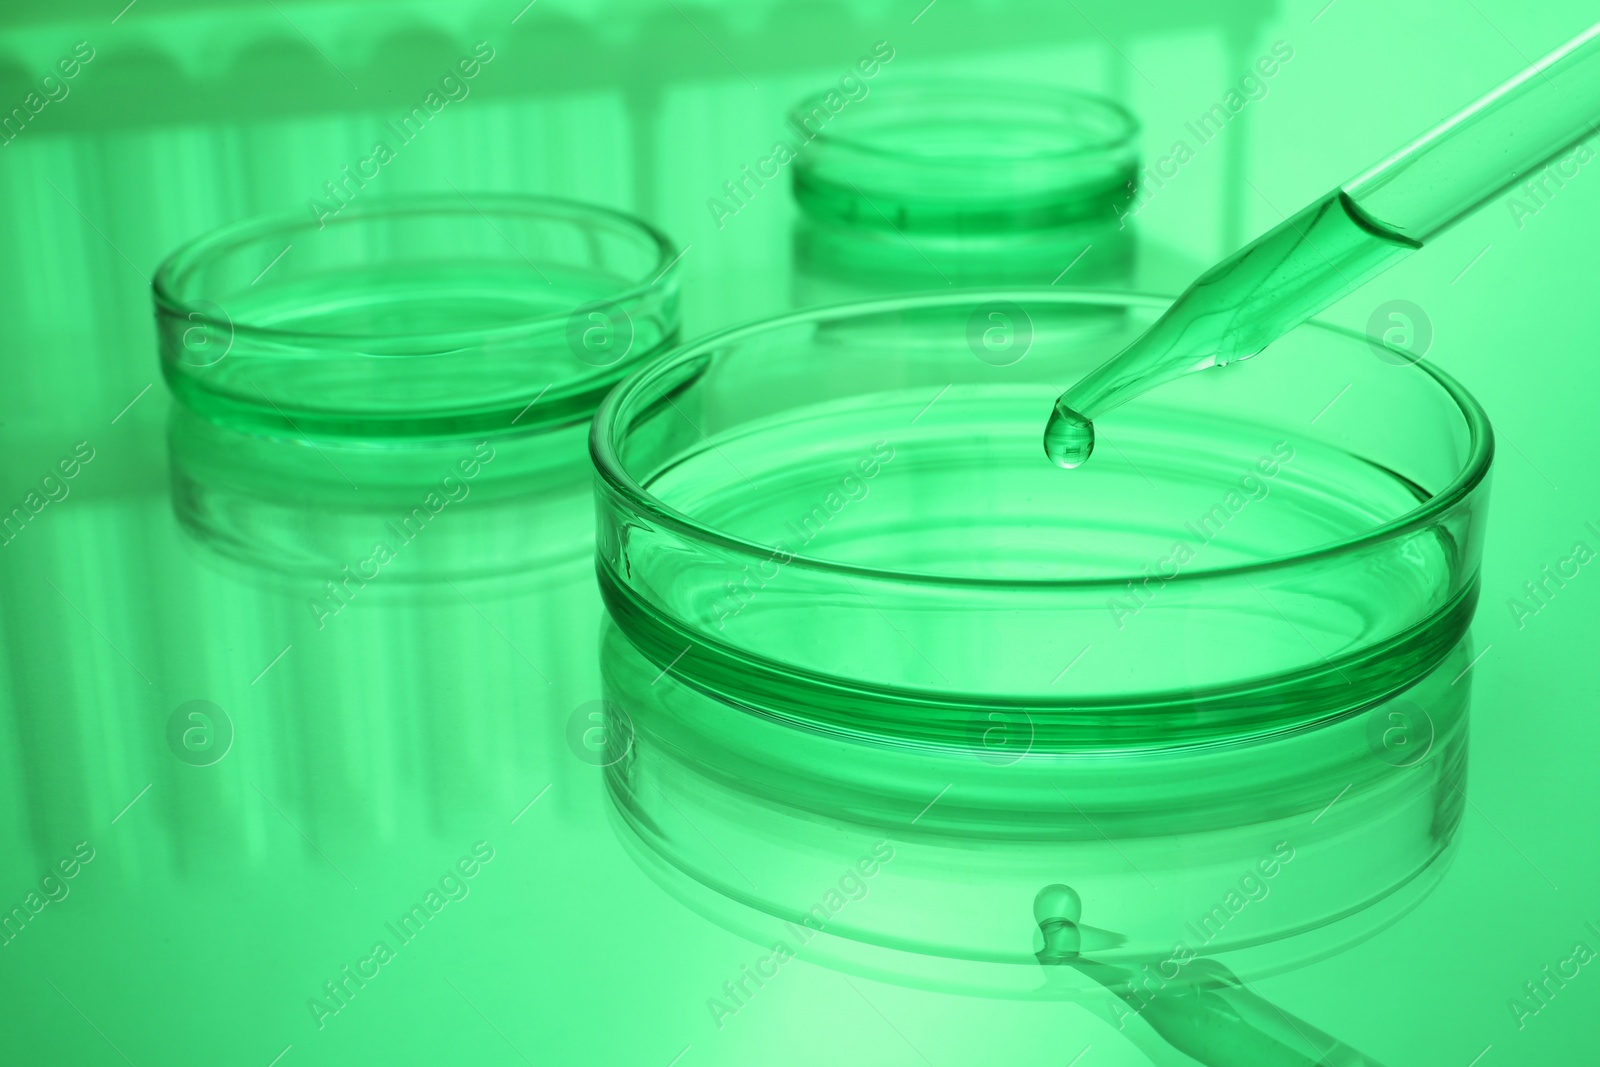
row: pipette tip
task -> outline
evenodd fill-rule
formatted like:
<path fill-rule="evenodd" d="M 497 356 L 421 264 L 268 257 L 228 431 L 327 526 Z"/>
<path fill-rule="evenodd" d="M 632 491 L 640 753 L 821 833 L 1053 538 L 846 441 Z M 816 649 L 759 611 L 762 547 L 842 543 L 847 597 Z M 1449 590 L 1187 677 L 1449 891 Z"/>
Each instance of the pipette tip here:
<path fill-rule="evenodd" d="M 1088 460 L 1094 448 L 1095 436 L 1092 422 L 1061 401 L 1057 401 L 1047 424 L 1043 439 L 1045 453 L 1056 465 L 1068 469 L 1076 468 Z"/>

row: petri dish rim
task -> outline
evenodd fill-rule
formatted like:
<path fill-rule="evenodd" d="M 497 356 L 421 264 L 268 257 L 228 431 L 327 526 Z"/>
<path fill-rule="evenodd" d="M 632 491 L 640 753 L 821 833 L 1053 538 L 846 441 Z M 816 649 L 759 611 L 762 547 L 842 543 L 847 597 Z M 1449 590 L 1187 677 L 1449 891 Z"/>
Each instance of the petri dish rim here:
<path fill-rule="evenodd" d="M 742 324 L 682 345 L 631 374 L 606 395 L 595 415 L 590 434 L 590 455 L 600 479 L 636 510 L 683 535 L 745 555 L 766 558 L 774 547 L 721 532 L 660 501 L 627 473 L 616 451 L 617 436 L 626 432 L 631 405 L 646 388 L 678 369 L 709 356 L 721 347 L 767 332 L 834 318 L 872 315 L 977 302 L 1048 303 L 1082 305 L 1111 304 L 1160 311 L 1175 298 L 1139 293 L 1021 287 L 921 293 L 880 300 L 832 304 Z M 1488 417 L 1475 398 L 1451 376 L 1427 362 L 1411 364 L 1431 377 L 1453 401 L 1466 423 L 1470 444 L 1463 467 L 1445 487 L 1417 507 L 1364 533 L 1300 552 L 1235 565 L 1180 573 L 1165 584 L 1185 585 L 1301 565 L 1404 536 L 1423 527 L 1470 495 L 1488 475 L 1494 454 L 1494 436 Z M 872 567 L 796 554 L 784 565 L 825 573 L 932 586 L 1006 590 L 1079 589 L 1116 589 L 1143 576 L 1135 573 L 1090 578 L 1032 579 L 955 576 Z M 1297 329 L 1319 329 L 1366 344 L 1368 337 L 1356 331 L 1315 320 Z"/>
<path fill-rule="evenodd" d="M 895 83 L 893 91 L 909 95 L 934 93 L 960 96 L 964 99 L 992 99 L 1005 96 L 1027 98 L 1032 102 L 1065 106 L 1074 114 L 1098 112 L 1112 119 L 1117 128 L 1113 134 L 1063 150 L 1039 151 L 1020 157 L 995 158 L 966 155 L 939 157 L 923 156 L 878 144 L 870 137 L 839 132 L 837 123 L 830 123 L 812 138 L 821 148 L 835 147 L 923 167 L 1010 169 L 1025 163 L 1062 162 L 1134 146 L 1143 128 L 1137 117 L 1120 103 L 1096 94 L 1034 82 L 914 78 Z M 787 116 L 790 124 L 803 129 L 803 121 L 833 90 L 811 92 L 791 106 Z M 920 121 L 927 116 L 921 111 L 909 110 L 907 121 Z"/>
<path fill-rule="evenodd" d="M 157 312 L 291 348 L 315 345 L 365 355 L 361 342 L 391 335 L 289 330 L 215 316 L 207 309 L 221 306 L 212 298 L 199 294 L 179 295 L 189 273 L 251 241 L 276 233 L 287 234 L 319 226 L 302 211 L 288 210 L 251 217 L 207 232 L 180 245 L 158 267 L 151 284 Z M 621 303 L 667 287 L 678 267 L 677 252 L 665 234 L 649 222 L 627 213 L 569 198 L 500 192 L 451 194 L 429 193 L 391 195 L 352 205 L 326 225 L 330 227 L 411 215 L 476 215 L 490 222 L 493 214 L 551 215 L 602 220 L 644 238 L 656 251 L 650 270 L 642 279 L 605 296 L 606 302 Z M 448 357 L 467 347 L 565 325 L 571 309 L 525 318 L 493 328 L 462 329 L 410 336 L 422 350 L 405 352 L 405 358 Z"/>

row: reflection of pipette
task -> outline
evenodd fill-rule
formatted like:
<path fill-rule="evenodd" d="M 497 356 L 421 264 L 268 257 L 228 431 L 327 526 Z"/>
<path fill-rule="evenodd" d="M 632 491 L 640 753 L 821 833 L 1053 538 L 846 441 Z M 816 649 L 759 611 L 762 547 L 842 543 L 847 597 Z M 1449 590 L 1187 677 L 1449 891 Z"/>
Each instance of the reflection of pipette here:
<path fill-rule="evenodd" d="M 1094 446 L 1093 419 L 1152 388 L 1191 372 L 1246 358 L 1343 297 L 1591 133 L 1600 114 L 1600 27 L 1599 23 L 1509 81 L 1202 274 L 1156 323 L 1124 350 L 1085 376 L 1057 400 L 1043 438 L 1047 455 L 1061 467 L 1076 467 L 1088 458 Z"/>
<path fill-rule="evenodd" d="M 1154 971 L 1148 966 L 1136 971 L 1087 959 L 1080 954 L 1077 924 L 1082 908 L 1078 894 L 1066 885 L 1046 885 L 1035 897 L 1034 916 L 1044 941 L 1035 958 L 1045 967 L 1071 966 L 1111 991 L 1173 1048 L 1207 1067 L 1382 1067 L 1375 1061 L 1247 989 L 1228 968 L 1213 960 L 1192 956 L 1170 958 Z"/>

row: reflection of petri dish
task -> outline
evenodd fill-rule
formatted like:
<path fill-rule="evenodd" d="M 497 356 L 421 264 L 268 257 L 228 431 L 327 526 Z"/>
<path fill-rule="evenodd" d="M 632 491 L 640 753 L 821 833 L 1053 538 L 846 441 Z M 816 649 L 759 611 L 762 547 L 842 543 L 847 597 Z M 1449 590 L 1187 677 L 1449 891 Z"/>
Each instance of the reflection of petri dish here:
<path fill-rule="evenodd" d="M 1373 358 L 1361 336 L 1316 324 L 1292 332 L 1265 358 L 1187 377 L 1102 419 L 1105 451 L 1079 471 L 1060 472 L 1043 456 L 1039 436 L 1056 394 L 1146 326 L 1164 305 L 1153 298 L 1046 290 L 930 295 L 802 313 L 713 336 L 652 364 L 606 398 L 591 437 L 599 479 L 598 573 L 614 617 L 637 646 L 690 681 L 764 713 L 811 727 L 933 745 L 969 746 L 974 718 L 996 712 L 1028 716 L 1030 751 L 1116 750 L 1231 741 L 1327 721 L 1398 694 L 1435 666 L 1462 639 L 1474 608 L 1491 433 L 1478 404 L 1430 363 L 1401 368 Z"/>
<path fill-rule="evenodd" d="M 1131 289 L 1136 267 L 1150 265 L 1152 258 L 1136 247 L 1132 230 L 1120 230 L 1113 219 L 1032 232 L 972 235 L 943 240 L 925 235 L 909 239 L 892 232 L 800 219 L 793 230 L 797 305 L 805 306 L 928 290 L 945 286 L 979 287 L 1043 285 L 1065 277 L 1075 288 Z M 1172 259 L 1171 255 L 1156 256 L 1156 266 Z"/>
<path fill-rule="evenodd" d="M 169 417 L 168 440 L 174 511 L 181 525 L 209 548 L 260 573 L 341 582 L 353 573 L 361 583 L 382 572 L 382 587 L 540 574 L 557 581 L 586 565 L 592 546 L 592 521 L 587 519 L 592 473 L 584 458 L 584 425 L 467 438 L 394 440 L 374 448 L 367 441 L 321 440 L 314 449 L 292 439 L 236 430 L 177 405 Z"/>
<path fill-rule="evenodd" d="M 303 211 L 243 222 L 202 237 L 171 255 L 154 281 L 164 372 L 178 399 L 209 417 L 248 428 L 336 437 L 448 437 L 516 431 L 580 422 L 626 371 L 676 339 L 678 311 L 674 248 L 650 225 L 626 215 L 576 202 L 505 194 L 451 194 L 352 201 L 330 218 Z"/>
<path fill-rule="evenodd" d="M 1082 899 L 1082 956 L 1097 963 L 1152 973 L 1155 991 L 1187 972 L 1180 960 L 1209 957 L 1250 978 L 1289 969 L 1347 948 L 1401 918 L 1437 884 L 1447 865 L 1462 809 L 1467 751 L 1467 685 L 1451 685 L 1472 655 L 1464 643 L 1403 696 L 1316 727 L 1233 743 L 1161 750 L 1046 752 L 984 744 L 991 731 L 1018 739 L 1018 719 L 975 717 L 970 746 L 923 746 L 797 727 L 691 685 L 670 681 L 613 626 L 601 654 L 606 695 L 633 726 L 606 771 L 623 841 L 646 871 L 684 903 L 762 945 L 782 943 L 802 958 L 926 988 L 1033 998 L 1095 998 L 1101 990 L 1074 969 L 1040 973 L 1031 901 L 1046 884 L 1069 883 Z"/>
<path fill-rule="evenodd" d="M 790 113 L 791 127 L 806 142 L 794 164 L 794 195 L 805 215 L 862 228 L 911 234 L 984 234 L 1051 229 L 1093 220 L 1113 222 L 1130 197 L 1136 170 L 1138 123 L 1123 107 L 1103 98 L 1042 85 L 952 80 L 909 80 L 883 84 L 859 101 L 846 101 L 836 92 L 821 93 L 799 102 Z"/>

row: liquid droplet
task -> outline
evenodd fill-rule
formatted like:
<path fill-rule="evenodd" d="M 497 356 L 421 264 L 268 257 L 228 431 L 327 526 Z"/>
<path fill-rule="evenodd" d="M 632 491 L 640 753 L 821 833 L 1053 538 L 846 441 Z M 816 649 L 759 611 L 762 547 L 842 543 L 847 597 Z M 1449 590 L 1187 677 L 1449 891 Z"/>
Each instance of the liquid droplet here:
<path fill-rule="evenodd" d="M 1075 923 L 1082 918 L 1082 905 L 1080 895 L 1069 886 L 1057 883 L 1043 887 L 1036 896 L 1033 908 L 1035 922 L 1042 924 L 1055 920 L 1064 920 Z"/>
<path fill-rule="evenodd" d="M 1093 451 L 1095 439 L 1093 423 L 1058 400 L 1051 414 L 1044 433 L 1044 448 L 1047 456 L 1060 467 L 1070 469 L 1078 467 L 1088 459 Z"/>

